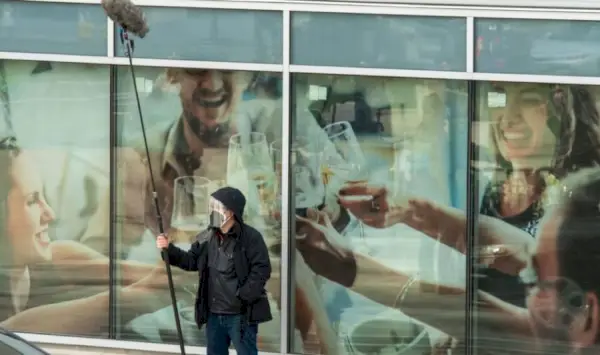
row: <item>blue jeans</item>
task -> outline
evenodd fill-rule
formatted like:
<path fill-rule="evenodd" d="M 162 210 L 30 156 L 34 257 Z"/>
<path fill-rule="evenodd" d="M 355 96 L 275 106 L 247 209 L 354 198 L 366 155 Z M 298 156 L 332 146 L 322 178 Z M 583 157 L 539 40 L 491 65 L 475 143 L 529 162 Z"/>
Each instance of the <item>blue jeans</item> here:
<path fill-rule="evenodd" d="M 258 355 L 257 344 L 257 338 L 258 324 L 250 324 L 244 319 L 247 317 L 240 315 L 225 315 L 210 313 L 206 327 L 207 349 L 207 355 L 227 355 L 229 347 L 232 343 L 238 355 Z"/>

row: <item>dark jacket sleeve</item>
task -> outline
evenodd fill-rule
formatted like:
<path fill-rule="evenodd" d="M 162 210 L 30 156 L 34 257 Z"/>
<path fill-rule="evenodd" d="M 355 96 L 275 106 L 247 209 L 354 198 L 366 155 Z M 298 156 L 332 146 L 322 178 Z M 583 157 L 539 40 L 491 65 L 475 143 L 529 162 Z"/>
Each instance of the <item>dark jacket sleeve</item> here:
<path fill-rule="evenodd" d="M 246 248 L 246 258 L 248 259 L 249 269 L 249 273 L 245 283 L 239 288 L 238 295 L 240 299 L 249 304 L 253 303 L 260 299 L 264 291 L 266 283 L 269 279 L 271 275 L 271 265 L 267 248 L 261 234 L 257 231 L 253 231 L 249 242 Z"/>
<path fill-rule="evenodd" d="M 198 238 L 199 240 L 195 241 L 192 245 L 188 251 L 183 250 L 171 243 L 169 245 L 167 249 L 168 258 L 171 265 L 176 266 L 184 270 L 189 271 L 198 271 L 198 259 L 205 250 L 207 246 L 207 238 Z"/>

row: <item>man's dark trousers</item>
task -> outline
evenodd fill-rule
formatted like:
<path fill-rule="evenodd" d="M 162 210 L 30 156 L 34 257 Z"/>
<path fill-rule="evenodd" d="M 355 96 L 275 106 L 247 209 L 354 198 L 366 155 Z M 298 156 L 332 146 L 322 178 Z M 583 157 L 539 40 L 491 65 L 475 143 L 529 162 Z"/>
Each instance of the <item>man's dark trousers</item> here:
<path fill-rule="evenodd" d="M 257 344 L 257 335 L 258 325 L 248 323 L 243 315 L 236 315 L 218 314 L 210 313 L 208 319 L 206 326 L 207 348 L 207 355 L 227 355 L 229 346 L 233 343 L 238 355 L 258 355 Z"/>

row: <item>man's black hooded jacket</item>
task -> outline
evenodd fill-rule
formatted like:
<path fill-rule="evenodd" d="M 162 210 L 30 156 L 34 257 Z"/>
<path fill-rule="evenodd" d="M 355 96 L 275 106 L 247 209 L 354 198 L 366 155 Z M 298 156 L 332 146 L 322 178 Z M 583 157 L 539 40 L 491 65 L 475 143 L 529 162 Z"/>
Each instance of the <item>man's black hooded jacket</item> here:
<path fill-rule="evenodd" d="M 233 251 L 233 258 L 237 279 L 237 296 L 241 302 L 241 313 L 245 315 L 250 323 L 260 323 L 270 321 L 272 317 L 266 292 L 265 285 L 271 274 L 271 266 L 267 248 L 261 233 L 252 227 L 244 223 L 242 217 L 246 202 L 245 198 L 239 190 L 231 187 L 223 187 L 211 195 L 233 212 L 237 225 L 233 227 L 236 232 L 236 241 Z M 170 264 L 188 271 L 198 271 L 199 277 L 199 286 L 197 292 L 195 312 L 196 323 L 200 327 L 207 322 L 209 310 L 208 293 L 209 280 L 208 273 L 208 253 L 210 243 L 219 237 L 216 230 L 209 228 L 198 235 L 195 241 L 187 252 L 170 243 L 167 251 Z"/>

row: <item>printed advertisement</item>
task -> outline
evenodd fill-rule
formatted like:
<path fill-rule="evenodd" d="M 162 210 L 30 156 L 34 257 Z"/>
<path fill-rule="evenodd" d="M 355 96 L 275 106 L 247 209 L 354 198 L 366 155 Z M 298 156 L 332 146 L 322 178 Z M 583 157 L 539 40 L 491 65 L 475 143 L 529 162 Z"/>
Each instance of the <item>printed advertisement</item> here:
<path fill-rule="evenodd" d="M 27 61 L 0 61 L 0 163 L 2 173 L 0 179 L 0 224 L 3 230 L 3 245 L 0 251 L 0 326 L 25 332 L 103 337 L 108 337 L 109 291 L 109 260 L 107 252 L 109 243 L 110 121 L 109 68 L 105 66 Z"/>
<path fill-rule="evenodd" d="M 282 103 L 280 74 L 196 69 L 136 68 L 136 82 L 140 92 L 150 154 L 146 155 L 130 73 L 126 67 L 118 67 L 118 109 L 117 190 L 117 220 L 118 286 L 124 286 L 117 294 L 118 338 L 158 342 L 175 342 L 177 334 L 164 267 L 154 239 L 160 230 L 153 199 L 151 177 L 155 182 L 163 225 L 172 243 L 187 251 L 198 234 L 208 227 L 209 194 L 224 185 L 240 188 L 247 200 L 243 216 L 244 222 L 259 230 L 268 245 L 277 245 L 281 240 L 281 202 L 272 153 L 281 150 Z M 186 272 L 173 268 L 179 304 L 178 310 L 186 344 L 206 346 L 205 330 L 199 331 L 195 321 L 195 298 L 199 280 L 197 272 Z M 266 286 L 274 320 L 259 326 L 258 344 L 261 351 L 280 352 L 280 306 L 279 254 L 271 257 L 272 275 Z M 134 263 L 140 267 L 157 267 L 153 276 L 131 284 L 138 271 L 128 263 Z"/>
<path fill-rule="evenodd" d="M 160 230 L 153 198 L 154 179 L 163 225 L 171 241 L 185 250 L 208 224 L 209 195 L 223 185 L 238 187 L 248 199 L 242 218 L 261 233 L 269 250 L 273 272 L 266 288 L 274 319 L 258 327 L 259 351 L 280 352 L 282 309 L 280 268 L 283 237 L 293 243 L 290 316 L 294 330 L 290 337 L 294 353 L 321 354 L 464 354 L 468 297 L 474 298 L 471 311 L 477 336 L 474 340 L 477 351 L 488 354 L 570 353 L 595 347 L 600 321 L 599 280 L 594 270 L 600 248 L 595 236 L 600 220 L 600 130 L 595 88 L 575 85 L 477 82 L 471 98 L 464 81 L 293 74 L 290 151 L 282 150 L 283 103 L 281 74 L 274 73 L 174 68 L 135 68 L 150 153 L 146 154 L 129 67 L 116 67 L 117 88 L 111 105 L 109 69 L 105 66 L 26 61 L 0 61 L 0 165 L 5 167 L 0 183 L 1 219 L 6 240 L 0 252 L 0 327 L 35 333 L 106 337 L 111 325 L 118 339 L 175 344 L 177 335 L 164 264 L 154 241 Z M 194 303 L 199 275 L 172 268 L 185 344 L 206 346 L 206 337 L 194 321 Z M 111 106 L 116 110 L 116 148 L 111 172 Z M 289 212 L 282 204 L 282 179 L 291 176 Z M 282 216 L 292 215 L 291 230 L 282 234 Z M 467 280 L 467 258 L 474 261 L 472 280 Z M 286 154 L 290 164 L 289 174 L 282 169 Z M 470 123 L 468 108 L 474 108 L 474 120 Z M 467 284 L 475 286 L 470 296 Z"/>

